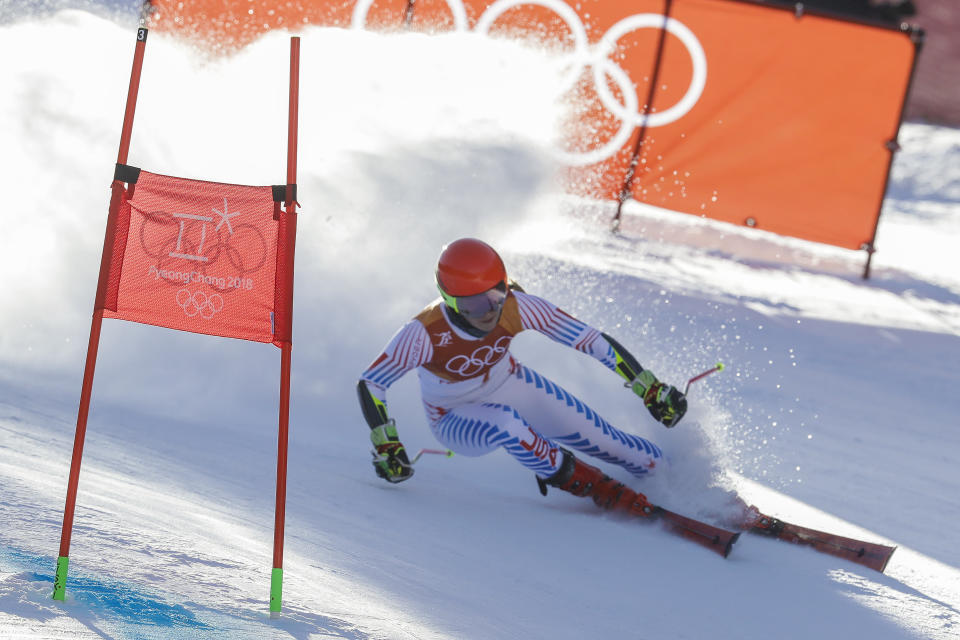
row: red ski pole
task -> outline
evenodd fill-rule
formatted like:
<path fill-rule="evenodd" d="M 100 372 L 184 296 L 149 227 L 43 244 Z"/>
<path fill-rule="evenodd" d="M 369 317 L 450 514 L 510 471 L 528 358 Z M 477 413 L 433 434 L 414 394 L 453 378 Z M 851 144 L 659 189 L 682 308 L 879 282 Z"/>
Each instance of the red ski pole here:
<path fill-rule="evenodd" d="M 711 374 L 724 369 L 724 365 L 722 362 L 718 362 L 715 366 L 695 376 L 688 380 L 686 387 L 684 391 L 684 395 L 687 395 L 691 384 Z"/>
<path fill-rule="evenodd" d="M 423 448 L 415 455 L 409 463 L 411 467 L 418 462 L 419 459 L 425 454 L 441 455 L 448 458 L 453 456 L 454 452 L 448 449 L 435 449 Z M 388 460 L 387 455 L 378 455 L 376 451 L 371 451 L 375 462 L 379 462 Z"/>
<path fill-rule="evenodd" d="M 411 462 L 411 465 L 416 463 L 420 458 L 423 454 L 427 454 L 442 455 L 448 458 L 453 456 L 454 452 L 448 449 L 432 449 L 424 448 L 419 451 L 416 455 Z"/>

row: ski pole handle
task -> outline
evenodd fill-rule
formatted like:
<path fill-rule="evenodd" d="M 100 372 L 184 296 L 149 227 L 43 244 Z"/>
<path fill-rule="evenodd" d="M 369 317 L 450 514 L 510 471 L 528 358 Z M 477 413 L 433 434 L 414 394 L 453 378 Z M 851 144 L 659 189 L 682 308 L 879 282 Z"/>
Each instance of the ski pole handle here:
<path fill-rule="evenodd" d="M 411 464 L 415 464 L 420 458 L 424 454 L 429 454 L 442 455 L 448 458 L 453 456 L 454 452 L 448 449 L 441 450 L 439 449 L 432 449 L 424 448 L 419 451 L 416 455 L 411 462 Z"/>
<path fill-rule="evenodd" d="M 724 365 L 722 362 L 718 362 L 715 366 L 695 376 L 688 380 L 686 387 L 684 391 L 684 395 L 687 395 L 691 384 L 711 374 L 724 369 Z"/>

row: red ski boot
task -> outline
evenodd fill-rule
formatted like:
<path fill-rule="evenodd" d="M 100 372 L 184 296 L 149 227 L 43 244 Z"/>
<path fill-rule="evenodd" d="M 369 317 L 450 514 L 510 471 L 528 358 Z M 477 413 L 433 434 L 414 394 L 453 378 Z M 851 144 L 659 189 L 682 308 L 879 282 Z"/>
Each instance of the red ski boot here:
<path fill-rule="evenodd" d="M 537 479 L 541 486 L 541 492 L 545 495 L 547 485 L 555 486 L 574 495 L 582 497 L 591 497 L 598 506 L 604 509 L 625 512 L 640 516 L 653 515 L 654 509 L 643 494 L 634 491 L 603 473 L 600 469 L 582 462 L 566 449 L 562 449 L 563 459 L 560 468 L 553 476 L 544 480 Z"/>

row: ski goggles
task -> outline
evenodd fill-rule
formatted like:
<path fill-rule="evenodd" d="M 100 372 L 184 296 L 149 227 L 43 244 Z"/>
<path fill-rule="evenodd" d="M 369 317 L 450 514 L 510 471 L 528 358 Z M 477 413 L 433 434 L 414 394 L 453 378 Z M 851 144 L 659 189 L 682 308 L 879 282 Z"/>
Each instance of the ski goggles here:
<path fill-rule="evenodd" d="M 440 292 L 446 304 L 457 313 L 468 318 L 480 318 L 494 311 L 500 311 L 507 297 L 507 287 L 504 281 L 496 286 L 482 293 L 469 296 L 451 296 L 440 288 Z"/>

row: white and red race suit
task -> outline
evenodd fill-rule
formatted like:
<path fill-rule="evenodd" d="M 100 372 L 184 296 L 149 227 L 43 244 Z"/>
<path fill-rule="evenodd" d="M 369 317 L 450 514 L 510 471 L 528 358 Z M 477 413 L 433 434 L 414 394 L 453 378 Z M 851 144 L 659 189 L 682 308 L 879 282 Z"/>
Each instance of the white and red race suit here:
<path fill-rule="evenodd" d="M 372 396 L 385 405 L 386 389 L 412 369 L 418 370 L 423 402 L 431 429 L 439 442 L 460 455 L 480 456 L 501 447 L 543 479 L 556 473 L 562 460 L 560 445 L 620 466 L 641 477 L 663 461 L 663 451 L 648 440 L 615 428 L 579 399 L 515 359 L 508 349 L 514 336 L 525 330 L 535 330 L 562 344 L 592 356 L 614 371 L 617 354 L 601 333 L 541 298 L 519 291 L 509 291 L 497 326 L 479 339 L 458 327 L 451 319 L 452 311 L 438 298 L 395 334 L 380 356 L 363 372 L 361 379 Z"/>

